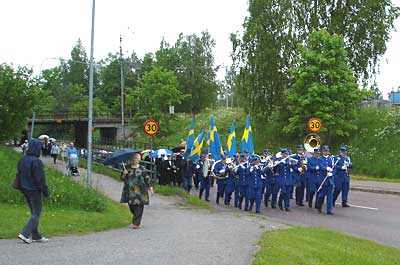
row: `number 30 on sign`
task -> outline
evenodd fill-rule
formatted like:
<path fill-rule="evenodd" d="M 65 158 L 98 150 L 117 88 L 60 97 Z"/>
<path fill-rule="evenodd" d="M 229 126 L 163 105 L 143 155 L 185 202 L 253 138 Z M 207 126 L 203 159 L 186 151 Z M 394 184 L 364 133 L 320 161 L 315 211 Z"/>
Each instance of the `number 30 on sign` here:
<path fill-rule="evenodd" d="M 144 124 L 143 129 L 144 133 L 150 136 L 154 136 L 155 135 L 159 132 L 160 128 L 160 127 L 157 121 L 150 119 L 152 120 L 147 120 Z"/>
<path fill-rule="evenodd" d="M 314 132 L 312 133 L 316 133 L 320 131 L 322 127 L 322 120 L 318 118 L 313 118 L 309 119 L 308 123 L 308 127 L 309 131 Z"/>

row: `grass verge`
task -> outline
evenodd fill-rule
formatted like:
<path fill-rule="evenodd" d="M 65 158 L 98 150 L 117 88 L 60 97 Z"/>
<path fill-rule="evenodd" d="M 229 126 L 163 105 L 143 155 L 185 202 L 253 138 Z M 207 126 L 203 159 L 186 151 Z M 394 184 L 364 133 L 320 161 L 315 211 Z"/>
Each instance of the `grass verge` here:
<path fill-rule="evenodd" d="M 108 200 L 106 209 L 102 212 L 90 212 L 82 210 L 71 209 L 60 207 L 44 207 L 40 222 L 40 228 L 43 235 L 48 236 L 71 234 L 76 234 L 100 231 L 122 227 L 130 224 L 131 219 L 131 215 L 128 209 L 122 205 L 120 205 Z M 2 212 L 0 224 L 0 238 L 11 238 L 16 237 L 29 218 L 30 214 L 28 207 L 26 205 L 8 204 L 0 203 L 0 212 Z"/>
<path fill-rule="evenodd" d="M 374 177 L 362 175 L 351 175 L 351 180 L 366 181 L 386 182 L 393 183 L 400 183 L 400 179 L 394 179 L 386 178 Z"/>
<path fill-rule="evenodd" d="M 120 181 L 121 172 L 118 171 L 106 166 L 100 165 L 96 163 L 93 163 L 92 166 L 92 171 L 97 173 L 109 176 L 118 181 Z M 87 160 L 83 158 L 80 158 L 79 161 L 79 167 L 85 168 L 86 170 L 87 166 Z"/>
<path fill-rule="evenodd" d="M 400 264 L 400 250 L 395 248 L 382 245 L 368 240 L 357 238 L 326 229 L 322 228 L 298 228 L 300 227 L 283 230 L 278 230 L 266 232 L 264 234 L 259 242 L 261 248 L 256 254 L 253 265 L 266 265 L 270 264 L 277 265 L 283 264 L 288 265 L 312 264 L 331 265 L 335 264 L 358 265 L 391 265 Z"/>
<path fill-rule="evenodd" d="M 205 201 L 200 199 L 196 196 L 192 195 L 190 195 L 179 187 L 163 186 L 157 185 L 154 189 L 155 193 L 157 193 L 164 196 L 178 196 L 184 198 L 184 201 L 179 204 L 185 206 L 190 206 L 197 209 L 211 209 L 211 207 L 209 203 Z"/>

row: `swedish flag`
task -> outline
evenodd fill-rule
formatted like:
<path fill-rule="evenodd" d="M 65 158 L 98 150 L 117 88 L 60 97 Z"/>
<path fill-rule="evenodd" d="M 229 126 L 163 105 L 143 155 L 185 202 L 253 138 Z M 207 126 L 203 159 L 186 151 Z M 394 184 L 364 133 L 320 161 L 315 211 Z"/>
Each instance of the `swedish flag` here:
<path fill-rule="evenodd" d="M 228 136 L 226 149 L 227 157 L 233 157 L 236 153 L 236 141 L 235 126 L 235 122 L 233 122 L 231 126 L 231 128 Z"/>
<path fill-rule="evenodd" d="M 255 153 L 254 152 L 254 148 L 252 132 L 251 125 L 250 115 L 247 116 L 246 124 L 241 141 L 240 146 L 240 151 L 243 152 L 247 151 L 248 152 L 251 154 Z"/>
<path fill-rule="evenodd" d="M 199 159 L 201 154 L 201 150 L 203 145 L 204 137 L 204 130 L 202 130 L 202 131 L 197 137 L 194 141 L 194 143 L 190 152 L 189 158 L 193 161 L 195 161 Z"/>
<path fill-rule="evenodd" d="M 223 150 L 222 148 L 220 139 L 215 122 L 212 116 L 211 115 L 210 122 L 210 128 L 209 137 L 208 142 L 209 140 L 210 151 L 214 157 L 215 160 L 220 160 L 221 158 L 221 154 L 223 154 Z"/>
<path fill-rule="evenodd" d="M 185 159 L 189 156 L 195 139 L 194 138 L 194 127 L 195 121 L 193 116 L 192 119 L 191 124 L 190 126 L 185 148 L 186 150 L 184 156 Z"/>

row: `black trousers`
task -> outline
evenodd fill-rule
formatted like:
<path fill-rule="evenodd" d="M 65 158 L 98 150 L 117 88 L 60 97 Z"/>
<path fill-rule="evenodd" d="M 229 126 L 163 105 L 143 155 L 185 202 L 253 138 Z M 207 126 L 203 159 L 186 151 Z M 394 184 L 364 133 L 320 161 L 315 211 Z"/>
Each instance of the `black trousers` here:
<path fill-rule="evenodd" d="M 133 215 L 132 220 L 132 224 L 135 225 L 139 226 L 141 224 L 141 220 L 143 215 L 144 207 L 144 205 L 138 205 L 128 204 L 130 210 Z"/>

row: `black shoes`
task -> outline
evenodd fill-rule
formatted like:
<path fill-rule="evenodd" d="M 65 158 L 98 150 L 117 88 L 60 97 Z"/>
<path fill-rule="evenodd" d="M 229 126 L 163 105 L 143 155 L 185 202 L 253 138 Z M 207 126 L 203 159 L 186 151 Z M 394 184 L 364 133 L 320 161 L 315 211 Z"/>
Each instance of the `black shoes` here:
<path fill-rule="evenodd" d="M 341 205 L 343 206 L 341 207 L 350 207 L 350 205 L 346 203 Z"/>

